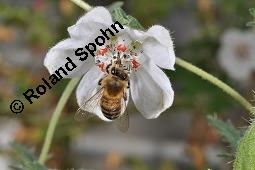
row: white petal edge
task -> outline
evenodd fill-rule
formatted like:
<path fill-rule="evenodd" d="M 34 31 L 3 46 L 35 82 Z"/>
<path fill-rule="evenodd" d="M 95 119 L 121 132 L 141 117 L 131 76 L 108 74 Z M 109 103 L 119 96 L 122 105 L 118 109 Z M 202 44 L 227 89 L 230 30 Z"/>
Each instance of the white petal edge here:
<path fill-rule="evenodd" d="M 76 23 L 75 25 L 69 27 L 68 30 L 69 33 L 71 37 L 82 38 L 86 37 L 87 39 L 91 32 L 95 32 L 95 30 L 99 31 L 100 29 L 104 29 L 108 27 L 113 23 L 111 15 L 107 9 L 103 7 L 95 7 L 90 11 L 82 16 Z M 96 35 L 95 34 L 94 40 L 98 35 L 100 34 Z M 95 25 L 100 25 L 97 27 L 95 27 Z"/>
<path fill-rule="evenodd" d="M 96 66 L 93 66 L 83 77 L 79 84 L 79 85 L 76 91 L 76 96 L 79 107 L 84 110 L 84 109 L 86 109 L 82 107 L 83 103 L 92 97 L 99 89 L 98 82 L 104 75 Z M 85 110 L 86 111 L 96 115 L 97 116 L 101 119 L 105 121 L 111 121 L 104 116 L 99 105 L 98 105 L 92 110 Z"/>
<path fill-rule="evenodd" d="M 250 58 L 249 57 L 251 64 L 252 62 L 253 70 L 255 70 L 255 56 L 254 58 L 255 54 L 255 32 L 253 30 L 249 30 L 249 31 L 244 32 L 244 36 L 243 41 L 244 44 L 247 44 L 248 50 L 249 50 Z"/>
<path fill-rule="evenodd" d="M 168 30 L 162 26 L 158 25 L 153 25 L 155 26 L 150 27 L 147 32 L 147 34 L 148 34 L 156 39 L 162 44 L 166 46 L 172 46 L 173 48 L 173 43 L 172 39 Z"/>
<path fill-rule="evenodd" d="M 175 59 L 175 55 L 173 42 L 171 37 L 169 31 L 163 27 L 158 25 L 155 25 L 148 29 L 149 30 L 145 33 L 149 35 L 143 43 L 143 48 L 144 52 L 149 58 L 153 60 L 155 64 L 162 68 L 174 70 Z"/>
<path fill-rule="evenodd" d="M 68 26 L 68 30 L 70 37 L 77 39 L 83 40 L 88 42 L 89 43 L 94 43 L 95 39 L 99 36 L 102 36 L 102 32 L 101 34 L 100 29 L 105 30 L 110 27 L 110 25 L 106 25 L 102 23 L 91 21 L 89 22 L 77 24 L 69 27 Z"/>
<path fill-rule="evenodd" d="M 171 84 L 168 78 L 165 73 L 150 60 L 147 60 L 147 63 L 143 63 L 145 64 L 136 72 L 131 73 L 131 95 L 134 103 L 139 112 L 146 118 L 148 119 L 152 119 L 156 118 L 164 111 L 172 105 L 174 97 L 174 92 L 171 86 Z"/>
<path fill-rule="evenodd" d="M 62 74 L 64 79 L 65 78 L 76 77 L 84 75 L 91 67 L 94 61 L 94 58 L 90 55 L 89 54 L 87 60 L 83 61 L 80 61 L 78 56 L 75 56 L 75 50 L 84 46 L 84 42 L 76 40 L 70 38 L 62 41 L 57 44 L 48 51 L 44 60 L 44 65 L 48 70 L 50 74 L 52 74 L 58 69 L 62 66 L 65 70 L 65 64 L 67 63 L 67 59 L 66 59 L 68 56 L 77 67 L 75 68 L 70 72 L 69 73 L 67 70 L 68 74 L 67 76 Z"/>
<path fill-rule="evenodd" d="M 109 11 L 105 8 L 101 6 L 97 6 L 99 7 L 95 7 L 80 18 L 77 22 L 77 24 L 86 22 L 91 21 L 102 23 L 108 25 L 108 24 L 112 24 L 113 23 L 111 15 Z"/>
<path fill-rule="evenodd" d="M 221 43 L 228 45 L 230 45 L 234 42 L 238 42 L 239 39 L 240 41 L 240 37 L 242 40 L 242 32 L 240 30 L 233 28 L 231 29 L 230 29 L 224 32 L 222 36 L 221 37 Z"/>

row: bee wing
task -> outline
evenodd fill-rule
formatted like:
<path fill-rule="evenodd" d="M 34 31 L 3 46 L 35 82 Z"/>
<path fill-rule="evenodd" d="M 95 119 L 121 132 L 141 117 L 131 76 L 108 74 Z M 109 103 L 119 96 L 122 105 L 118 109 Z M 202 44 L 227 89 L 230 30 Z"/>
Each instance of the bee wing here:
<path fill-rule="evenodd" d="M 91 97 L 82 104 L 79 108 L 75 114 L 74 119 L 78 121 L 81 121 L 86 120 L 94 116 L 93 112 L 100 104 L 100 100 L 103 94 L 104 87 L 103 89 L 103 87 L 101 88 Z"/>
<path fill-rule="evenodd" d="M 127 131 L 129 127 L 129 115 L 127 109 L 127 102 L 124 101 L 124 99 L 122 99 L 122 107 L 124 111 L 116 121 L 115 122 L 117 123 L 115 123 L 118 129 L 122 132 L 127 132 Z"/>
<path fill-rule="evenodd" d="M 129 127 L 129 114 L 126 112 L 125 112 L 118 118 L 117 118 L 116 122 L 115 120 L 117 128 L 122 132 L 127 132 L 127 131 Z"/>
<path fill-rule="evenodd" d="M 94 115 L 92 113 L 85 111 L 80 108 L 76 111 L 74 118 L 76 121 L 82 121 L 87 120 L 93 117 Z"/>

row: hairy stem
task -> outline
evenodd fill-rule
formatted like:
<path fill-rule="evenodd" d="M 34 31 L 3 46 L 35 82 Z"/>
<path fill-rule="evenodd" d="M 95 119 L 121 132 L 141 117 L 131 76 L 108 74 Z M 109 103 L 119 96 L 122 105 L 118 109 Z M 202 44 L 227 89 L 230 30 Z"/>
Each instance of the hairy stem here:
<path fill-rule="evenodd" d="M 223 82 L 217 78 L 210 74 L 195 66 L 177 57 L 176 60 L 176 64 L 197 75 L 208 81 L 214 85 L 221 89 L 233 98 L 238 102 L 246 109 L 250 112 L 252 113 L 252 105 L 242 96 L 236 91 L 228 85 Z"/>
<path fill-rule="evenodd" d="M 77 78 L 70 80 L 70 81 L 66 87 L 59 101 L 55 110 L 52 115 L 46 135 L 41 153 L 39 157 L 39 163 L 44 164 L 45 160 L 46 161 L 50 146 L 51 145 L 55 130 L 60 117 L 62 111 L 66 103 L 72 92 L 76 86 L 80 79 L 78 78 Z"/>
<path fill-rule="evenodd" d="M 78 6 L 82 8 L 86 11 L 88 11 L 93 8 L 88 4 L 85 2 L 81 0 L 70 0 Z"/>
<path fill-rule="evenodd" d="M 45 160 L 46 162 L 47 157 L 54 134 L 56 127 L 60 117 L 62 111 L 66 103 L 72 92 L 76 86 L 80 79 L 78 78 L 74 79 L 72 79 L 67 86 L 60 99 L 55 110 L 52 115 L 49 125 L 48 129 L 47 130 L 46 135 L 43 146 L 42 150 L 39 157 L 39 163 L 44 164 Z M 88 11 L 93 8 L 85 2 L 81 0 L 71 0 L 72 2 L 76 4 L 82 8 L 87 11 Z"/>

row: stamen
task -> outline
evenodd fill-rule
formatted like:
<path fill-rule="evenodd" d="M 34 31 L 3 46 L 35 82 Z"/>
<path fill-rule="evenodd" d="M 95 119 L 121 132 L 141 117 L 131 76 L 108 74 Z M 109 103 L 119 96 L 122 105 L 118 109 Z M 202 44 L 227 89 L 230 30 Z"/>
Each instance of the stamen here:
<path fill-rule="evenodd" d="M 140 48 L 140 42 L 136 41 L 133 41 L 129 44 L 125 44 L 124 41 L 125 43 L 124 39 L 121 43 L 117 43 L 116 41 L 111 41 L 104 47 L 97 50 L 95 58 L 95 62 L 99 69 L 106 74 L 108 74 L 106 68 L 111 64 L 115 64 L 127 71 L 128 75 L 129 74 L 134 70 L 136 72 L 141 65 L 139 62 L 139 58 L 142 51 Z"/>
<path fill-rule="evenodd" d="M 140 65 L 141 64 L 137 62 L 136 59 L 132 59 L 131 64 L 132 62 L 132 67 L 135 69 L 137 69 Z"/>
<path fill-rule="evenodd" d="M 124 44 L 120 44 L 117 46 L 117 50 L 123 52 L 125 52 L 127 48 L 126 48 Z"/>
<path fill-rule="evenodd" d="M 97 51 L 97 55 L 103 55 L 108 52 L 108 48 L 102 48 Z"/>

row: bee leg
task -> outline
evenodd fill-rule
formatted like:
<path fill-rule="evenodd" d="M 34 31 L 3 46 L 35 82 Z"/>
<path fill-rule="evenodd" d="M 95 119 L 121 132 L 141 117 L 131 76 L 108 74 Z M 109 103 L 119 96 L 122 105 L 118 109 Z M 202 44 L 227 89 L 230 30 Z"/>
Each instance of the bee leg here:
<path fill-rule="evenodd" d="M 127 101 L 127 95 L 124 91 L 123 95 L 124 101 Z"/>
<path fill-rule="evenodd" d="M 128 78 L 128 85 L 127 87 L 129 90 L 130 86 L 130 80 Z"/>
<path fill-rule="evenodd" d="M 102 84 L 102 82 L 103 78 L 102 78 L 98 81 L 98 85 L 101 86 Z"/>

